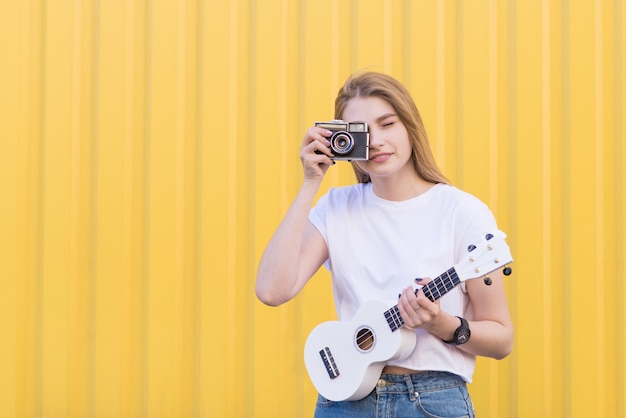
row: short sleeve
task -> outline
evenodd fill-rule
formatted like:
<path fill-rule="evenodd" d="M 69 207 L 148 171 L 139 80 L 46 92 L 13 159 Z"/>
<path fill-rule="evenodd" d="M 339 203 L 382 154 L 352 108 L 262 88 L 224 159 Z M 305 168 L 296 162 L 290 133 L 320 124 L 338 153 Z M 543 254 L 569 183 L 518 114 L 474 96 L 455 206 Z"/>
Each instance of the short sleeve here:
<path fill-rule="evenodd" d="M 311 210 L 309 214 L 309 220 L 318 230 L 323 237 L 326 242 L 328 242 L 327 235 L 327 221 L 326 217 L 328 212 L 329 200 L 327 194 L 319 198 L 315 206 Z"/>

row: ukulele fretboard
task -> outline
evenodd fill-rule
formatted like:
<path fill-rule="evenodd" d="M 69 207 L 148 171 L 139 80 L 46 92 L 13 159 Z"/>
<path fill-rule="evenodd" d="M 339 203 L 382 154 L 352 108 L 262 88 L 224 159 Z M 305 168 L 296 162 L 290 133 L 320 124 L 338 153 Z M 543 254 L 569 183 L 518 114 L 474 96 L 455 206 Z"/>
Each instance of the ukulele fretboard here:
<path fill-rule="evenodd" d="M 454 267 L 453 267 L 427 284 L 422 289 L 426 297 L 433 302 L 440 298 L 455 287 L 461 282 Z M 391 308 L 383 313 L 391 331 L 393 332 L 405 325 L 399 310 L 398 305 L 395 305 Z"/>

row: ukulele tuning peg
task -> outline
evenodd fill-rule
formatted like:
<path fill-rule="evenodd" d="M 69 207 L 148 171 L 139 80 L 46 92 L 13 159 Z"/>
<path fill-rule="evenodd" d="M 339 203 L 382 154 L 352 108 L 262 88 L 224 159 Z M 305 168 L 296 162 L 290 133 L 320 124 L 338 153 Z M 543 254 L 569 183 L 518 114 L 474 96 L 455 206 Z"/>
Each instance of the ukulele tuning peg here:
<path fill-rule="evenodd" d="M 512 272 L 512 269 L 508 266 L 503 269 L 503 273 L 505 276 L 509 276 Z"/>
<path fill-rule="evenodd" d="M 488 233 L 490 234 L 486 234 L 485 239 L 488 240 L 492 239 L 494 236 L 495 235 Z"/>
<path fill-rule="evenodd" d="M 469 245 L 467 250 L 469 251 L 467 252 L 471 252 L 477 248 L 475 245 Z"/>

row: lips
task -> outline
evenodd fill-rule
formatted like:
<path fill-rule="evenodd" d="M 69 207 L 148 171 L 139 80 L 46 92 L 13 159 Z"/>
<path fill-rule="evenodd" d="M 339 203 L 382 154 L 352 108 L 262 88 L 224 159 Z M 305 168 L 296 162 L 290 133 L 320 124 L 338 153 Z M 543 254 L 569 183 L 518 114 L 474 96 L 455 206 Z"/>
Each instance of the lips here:
<path fill-rule="evenodd" d="M 370 157 L 370 161 L 377 162 L 383 162 L 387 160 L 391 157 L 392 154 L 390 153 L 379 153 L 371 156 Z"/>

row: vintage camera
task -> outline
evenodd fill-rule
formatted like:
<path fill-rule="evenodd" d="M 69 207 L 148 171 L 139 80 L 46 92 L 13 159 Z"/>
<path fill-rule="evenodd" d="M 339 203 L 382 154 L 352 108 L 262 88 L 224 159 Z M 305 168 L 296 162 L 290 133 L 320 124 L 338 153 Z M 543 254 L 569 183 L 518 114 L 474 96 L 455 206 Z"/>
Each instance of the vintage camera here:
<path fill-rule="evenodd" d="M 328 139 L 330 142 L 330 150 L 334 155 L 333 160 L 355 161 L 360 160 L 368 160 L 369 156 L 369 136 L 368 125 L 363 122 L 346 122 L 342 120 L 334 120 L 326 122 L 315 122 L 315 126 L 329 130 L 333 133 Z"/>

